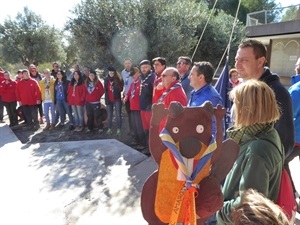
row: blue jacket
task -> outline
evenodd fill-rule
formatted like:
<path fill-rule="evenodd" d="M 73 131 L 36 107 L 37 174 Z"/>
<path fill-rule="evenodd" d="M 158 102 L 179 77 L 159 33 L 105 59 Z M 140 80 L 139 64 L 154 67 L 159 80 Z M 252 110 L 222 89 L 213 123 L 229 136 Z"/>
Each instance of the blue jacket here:
<path fill-rule="evenodd" d="M 292 85 L 300 81 L 300 74 L 297 74 L 291 77 L 291 83 Z"/>
<path fill-rule="evenodd" d="M 293 110 L 294 126 L 295 136 L 294 134 L 295 139 L 295 143 L 300 144 L 300 82 L 297 82 L 288 89 L 290 95 L 292 100 Z"/>
<path fill-rule="evenodd" d="M 222 98 L 215 88 L 210 84 L 206 84 L 205 86 L 196 91 L 194 89 L 191 93 L 191 94 L 190 98 L 188 102 L 188 107 L 200 106 L 206 101 L 211 101 L 214 107 L 216 107 L 219 103 L 222 107 L 223 106 L 223 102 Z M 216 132 L 216 121 L 214 117 L 213 117 L 212 121 L 213 129 L 213 134 L 217 133 Z M 222 122 L 223 124 L 223 130 L 224 128 L 224 121 Z"/>
<path fill-rule="evenodd" d="M 211 84 L 207 84 L 198 90 L 197 91 L 193 90 L 191 93 L 190 100 L 189 98 L 188 106 L 198 106 L 202 105 L 205 101 L 211 101 L 214 107 L 216 107 L 218 103 L 219 104 L 222 106 L 223 106 L 223 101 L 220 95 L 216 90 Z"/>

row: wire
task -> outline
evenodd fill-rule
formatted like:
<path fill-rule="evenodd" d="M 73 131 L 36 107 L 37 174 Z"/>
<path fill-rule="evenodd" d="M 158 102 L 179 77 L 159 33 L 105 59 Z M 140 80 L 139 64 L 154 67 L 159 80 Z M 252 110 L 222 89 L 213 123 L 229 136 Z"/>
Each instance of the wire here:
<path fill-rule="evenodd" d="M 219 1 L 217 0 L 216 0 L 214 4 L 212 9 L 211 10 L 210 16 L 209 17 L 202 32 L 197 44 L 192 56 L 191 58 L 192 62 L 195 55 L 201 40 L 202 40 L 203 35 L 205 31 L 209 21 L 211 17 L 214 12 L 215 7 L 217 2 Z"/>

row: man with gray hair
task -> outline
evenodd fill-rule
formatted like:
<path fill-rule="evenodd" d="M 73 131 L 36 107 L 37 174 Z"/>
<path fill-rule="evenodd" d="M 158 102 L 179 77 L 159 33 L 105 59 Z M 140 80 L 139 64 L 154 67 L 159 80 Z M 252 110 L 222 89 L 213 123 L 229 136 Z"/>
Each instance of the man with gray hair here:
<path fill-rule="evenodd" d="M 190 70 L 192 63 L 191 59 L 189 57 L 185 56 L 180 56 L 177 61 L 177 68 L 179 72 L 180 76 L 180 83 L 182 84 L 182 88 L 183 88 L 187 96 L 188 101 L 190 98 L 190 93 L 193 89 L 188 78 L 189 74 L 190 74 Z"/>

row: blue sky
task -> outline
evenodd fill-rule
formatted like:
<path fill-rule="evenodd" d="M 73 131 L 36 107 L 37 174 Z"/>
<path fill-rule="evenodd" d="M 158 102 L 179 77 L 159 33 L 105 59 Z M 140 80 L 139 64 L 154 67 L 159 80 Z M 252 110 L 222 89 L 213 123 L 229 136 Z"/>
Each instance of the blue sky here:
<path fill-rule="evenodd" d="M 39 15 L 41 15 L 43 20 L 48 24 L 52 26 L 53 24 L 57 28 L 63 28 L 63 26 L 68 17 L 70 17 L 69 9 L 74 7 L 77 4 L 81 2 L 81 0 L 0 0 L 1 9 L 0 18 L 0 23 L 3 23 L 4 19 L 6 19 L 9 15 L 13 20 L 19 11 L 23 13 L 23 9 L 26 5 L 32 11 Z M 289 6 L 295 4 L 296 0 L 275 0 L 283 5 L 281 6 Z"/>

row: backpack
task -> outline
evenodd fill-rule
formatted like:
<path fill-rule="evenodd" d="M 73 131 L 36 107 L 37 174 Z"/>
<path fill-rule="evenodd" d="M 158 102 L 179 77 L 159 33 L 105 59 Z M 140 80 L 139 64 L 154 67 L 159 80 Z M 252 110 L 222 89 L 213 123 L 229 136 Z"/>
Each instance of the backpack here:
<path fill-rule="evenodd" d="M 279 191 L 276 204 L 280 206 L 287 217 L 289 221 L 289 224 L 292 225 L 296 224 L 296 220 L 297 204 L 295 198 L 294 192 L 290 175 L 287 171 L 283 166 L 280 184 Z M 283 164 L 284 166 L 284 158 L 282 153 L 276 144 L 271 141 L 267 139 L 262 139 L 269 142 L 273 144 L 278 150 L 282 156 L 283 158 Z"/>
<path fill-rule="evenodd" d="M 285 213 L 289 220 L 290 224 L 290 225 L 294 225 L 295 223 L 297 206 L 294 194 L 290 176 L 285 168 L 283 168 L 282 173 L 280 185 L 280 187 L 276 204 L 280 206 Z"/>

